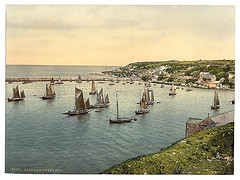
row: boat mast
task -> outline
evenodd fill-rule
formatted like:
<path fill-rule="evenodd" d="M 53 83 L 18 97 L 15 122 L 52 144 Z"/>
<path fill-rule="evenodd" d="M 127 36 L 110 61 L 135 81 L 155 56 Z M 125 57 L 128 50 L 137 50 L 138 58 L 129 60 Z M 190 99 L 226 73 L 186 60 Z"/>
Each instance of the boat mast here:
<path fill-rule="evenodd" d="M 117 92 L 119 91 L 116 91 L 116 99 L 117 111 L 117 121 L 119 119 L 118 110 L 118 103 Z"/>
<path fill-rule="evenodd" d="M 220 105 L 217 91 L 215 88 L 214 93 L 214 107 L 219 106 Z"/>

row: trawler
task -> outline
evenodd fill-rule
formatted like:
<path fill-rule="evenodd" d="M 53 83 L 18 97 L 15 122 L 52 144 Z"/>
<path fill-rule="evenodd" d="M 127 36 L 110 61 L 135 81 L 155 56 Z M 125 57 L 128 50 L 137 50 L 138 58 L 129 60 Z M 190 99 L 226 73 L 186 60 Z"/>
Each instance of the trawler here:
<path fill-rule="evenodd" d="M 219 98 L 218 97 L 218 93 L 216 89 L 214 91 L 214 101 L 212 107 L 211 105 L 211 109 L 219 109 L 220 107 Z"/>
<path fill-rule="evenodd" d="M 50 99 L 54 99 L 56 95 L 55 92 L 53 85 L 51 85 L 51 82 L 50 84 L 46 84 L 46 91 L 45 95 L 41 97 L 43 100 Z"/>
<path fill-rule="evenodd" d="M 105 100 L 103 94 L 103 90 L 102 88 L 98 94 L 97 92 L 97 103 L 95 105 L 91 105 L 91 108 L 104 108 L 109 106 L 110 104 L 109 98 L 107 93 L 106 97 L 105 95 Z"/>
<path fill-rule="evenodd" d="M 24 100 L 25 96 L 24 91 L 23 89 L 19 95 L 19 89 L 17 84 L 16 88 L 13 88 L 13 98 L 8 98 L 8 102 L 16 101 L 20 101 Z"/>
<path fill-rule="evenodd" d="M 92 85 L 91 92 L 89 92 L 89 95 L 92 95 L 97 93 L 95 85 L 95 83 L 96 82 L 92 81 Z"/>
<path fill-rule="evenodd" d="M 116 103 L 117 111 L 117 115 L 116 119 L 110 119 L 109 122 L 112 123 L 125 123 L 130 122 L 134 120 L 134 121 L 138 120 L 135 118 L 128 118 L 124 117 L 126 118 L 121 117 L 123 118 L 119 117 L 118 99 L 117 98 L 117 90 L 116 92 Z"/>
<path fill-rule="evenodd" d="M 170 90 L 172 91 L 169 93 L 169 96 L 174 95 L 176 95 L 176 90 L 173 84 L 172 85 L 172 86 Z"/>
<path fill-rule="evenodd" d="M 64 113 L 62 114 L 66 114 L 70 116 L 78 115 L 87 114 L 89 111 L 90 113 L 90 105 L 89 100 L 88 98 L 85 104 L 84 102 L 83 91 L 75 87 L 75 110 L 71 111 L 66 112 L 68 113 Z"/>
<path fill-rule="evenodd" d="M 149 113 L 150 110 L 147 110 L 147 106 L 145 100 L 145 94 L 144 92 L 140 103 L 140 105 L 141 109 L 136 111 L 135 110 L 135 114 L 142 114 Z"/>
<path fill-rule="evenodd" d="M 76 83 L 82 83 L 82 79 L 80 75 L 78 75 L 78 80 L 77 78 Z"/>
<path fill-rule="evenodd" d="M 60 77 L 57 82 L 54 84 L 63 84 L 63 82 Z"/>

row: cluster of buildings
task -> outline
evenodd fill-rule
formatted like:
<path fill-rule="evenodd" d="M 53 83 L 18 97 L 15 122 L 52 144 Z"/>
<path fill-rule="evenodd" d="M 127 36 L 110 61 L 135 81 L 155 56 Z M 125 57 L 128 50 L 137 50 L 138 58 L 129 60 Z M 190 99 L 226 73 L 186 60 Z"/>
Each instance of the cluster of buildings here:
<path fill-rule="evenodd" d="M 123 77 L 142 78 L 144 77 L 151 80 L 152 81 L 161 81 L 166 84 L 174 82 L 176 84 L 181 84 L 189 86 L 197 87 L 202 88 L 221 88 L 225 89 L 229 88 L 225 85 L 226 80 L 226 76 L 219 79 L 219 76 L 218 78 L 214 75 L 209 72 L 204 72 L 194 71 L 194 70 L 195 66 L 190 66 L 186 69 L 186 65 L 184 69 L 181 69 L 181 64 L 175 63 L 175 65 L 180 67 L 178 67 L 173 71 L 171 62 L 175 62 L 177 60 L 172 60 L 171 59 L 170 64 L 160 65 L 162 66 L 155 66 L 154 68 L 154 64 L 141 64 L 143 65 L 136 63 L 130 64 L 127 66 L 123 68 L 119 68 L 115 71 L 114 72 L 110 72 L 108 75 L 116 77 Z M 234 75 L 228 72 L 228 77 L 227 79 L 229 83 L 226 84 L 232 83 L 233 85 L 235 81 Z M 189 69 L 191 73 L 191 68 L 193 71 L 190 75 L 186 75 Z M 205 65 L 208 67 L 211 65 Z M 225 64 L 224 67 L 226 67 Z"/>
<path fill-rule="evenodd" d="M 214 127 L 222 126 L 232 122 L 234 122 L 234 111 L 230 111 L 216 116 L 210 117 L 209 116 L 202 120 L 203 119 L 196 118 L 192 118 L 190 117 L 186 123 L 186 137 L 188 137 L 192 135 L 207 129 Z"/>

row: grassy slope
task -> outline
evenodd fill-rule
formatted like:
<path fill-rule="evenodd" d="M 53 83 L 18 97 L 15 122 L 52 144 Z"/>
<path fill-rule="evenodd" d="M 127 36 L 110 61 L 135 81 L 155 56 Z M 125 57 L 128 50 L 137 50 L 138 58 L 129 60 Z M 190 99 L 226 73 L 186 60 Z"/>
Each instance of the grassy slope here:
<path fill-rule="evenodd" d="M 234 131 L 234 127 L 233 122 L 229 124 L 221 127 L 216 127 L 196 134 L 175 143 L 169 147 L 157 153 L 139 157 L 132 159 L 128 160 L 105 171 L 104 174 L 233 174 L 233 167 L 234 163 L 233 158 Z"/>

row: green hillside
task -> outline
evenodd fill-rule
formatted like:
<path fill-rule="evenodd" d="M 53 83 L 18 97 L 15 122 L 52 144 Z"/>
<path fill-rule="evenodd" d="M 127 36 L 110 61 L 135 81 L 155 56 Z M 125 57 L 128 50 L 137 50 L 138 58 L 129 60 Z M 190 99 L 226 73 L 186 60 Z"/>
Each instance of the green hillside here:
<path fill-rule="evenodd" d="M 210 174 L 233 174 L 234 170 L 234 159 L 233 155 L 234 147 L 234 125 L 235 124 L 231 123 L 221 127 L 216 127 L 196 134 L 175 143 L 169 147 L 157 153 L 139 157 L 132 159 L 128 160 L 105 171 L 103 174 Z"/>

